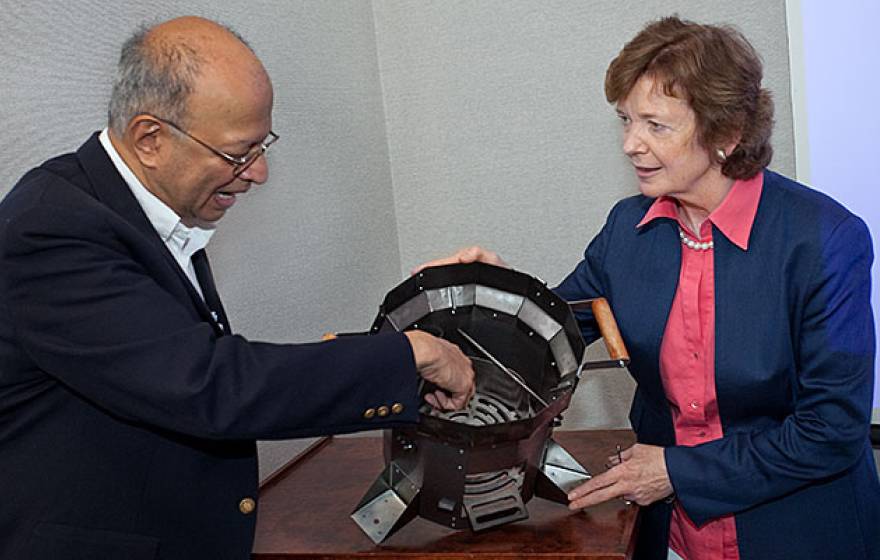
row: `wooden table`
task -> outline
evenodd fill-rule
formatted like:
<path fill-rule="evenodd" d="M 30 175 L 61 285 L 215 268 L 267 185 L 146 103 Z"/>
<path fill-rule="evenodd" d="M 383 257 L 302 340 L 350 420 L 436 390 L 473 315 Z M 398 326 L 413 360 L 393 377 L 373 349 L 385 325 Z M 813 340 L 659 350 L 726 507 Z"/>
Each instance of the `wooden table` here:
<path fill-rule="evenodd" d="M 615 500 L 580 512 L 570 512 L 565 506 L 535 497 L 526 504 L 531 518 L 478 533 L 467 530 L 456 531 L 420 518 L 415 518 L 380 545 L 375 545 L 348 516 L 384 466 L 381 437 L 331 438 L 298 457 L 261 487 L 253 560 L 314 559 L 475 559 L 486 558 L 559 560 L 590 559 L 629 559 L 632 554 L 637 508 Z M 626 447 L 635 439 L 629 430 L 589 430 L 585 431 L 557 431 L 553 437 L 594 474 L 602 472 L 604 463 L 617 444 Z"/>

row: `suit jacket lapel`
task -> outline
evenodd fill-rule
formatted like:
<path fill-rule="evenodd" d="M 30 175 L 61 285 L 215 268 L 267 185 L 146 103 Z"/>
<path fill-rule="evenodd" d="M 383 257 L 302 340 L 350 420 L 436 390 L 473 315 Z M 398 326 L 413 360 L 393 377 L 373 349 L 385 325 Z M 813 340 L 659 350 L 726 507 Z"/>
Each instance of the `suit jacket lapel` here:
<path fill-rule="evenodd" d="M 633 244 L 629 258 L 638 265 L 631 279 L 637 286 L 630 294 L 633 299 L 633 308 L 638 314 L 632 318 L 641 325 L 635 330 L 645 335 L 645 340 L 641 341 L 638 346 L 645 349 L 645 355 L 641 357 L 642 363 L 652 364 L 650 378 L 638 380 L 646 389 L 658 395 L 663 395 L 662 381 L 659 374 L 660 352 L 662 339 L 678 284 L 681 262 L 681 245 L 675 220 L 659 218 L 641 227 L 635 235 L 642 238 Z"/>
<path fill-rule="evenodd" d="M 87 176 L 96 198 L 122 216 L 133 226 L 153 242 L 164 247 L 163 243 L 124 180 L 118 172 L 98 139 L 99 132 L 95 134 L 79 148 L 76 154 L 79 161 Z"/>
<path fill-rule="evenodd" d="M 765 172 L 763 189 L 750 235 L 748 251 L 744 251 L 726 238 L 717 228 L 713 228 L 715 291 L 715 373 L 716 393 L 722 424 L 726 426 L 727 419 L 737 415 L 729 413 L 741 404 L 735 400 L 742 395 L 743 379 L 764 373 L 747 364 L 758 363 L 743 357 L 745 348 L 757 348 L 778 347 L 765 341 L 773 339 L 767 329 L 775 333 L 770 318 L 776 316 L 771 310 L 778 296 L 777 285 L 770 272 L 773 268 L 767 263 L 779 263 L 786 257 L 776 251 L 781 246 L 778 241 L 780 232 L 772 226 L 781 223 L 779 216 L 781 209 L 777 192 L 772 187 L 770 175 Z"/>
<path fill-rule="evenodd" d="M 192 260 L 196 274 L 204 296 L 204 301 L 210 309 L 211 315 L 217 325 L 223 333 L 228 334 L 232 331 L 224 308 L 217 292 L 209 262 L 207 256 L 206 251 L 203 249 L 198 251 L 193 255 Z"/>
<path fill-rule="evenodd" d="M 77 150 L 77 156 L 94 192 L 95 197 L 122 217 L 137 230 L 163 257 L 171 273 L 178 278 L 180 287 L 176 294 L 182 302 L 190 301 L 201 317 L 210 323 L 218 334 L 224 334 L 214 319 L 208 305 L 197 292 L 160 237 L 102 146 L 98 138 L 99 132 L 95 134 Z M 216 313 L 223 313 L 218 298 Z M 224 313 L 223 324 L 228 325 Z M 211 290 L 216 294 L 211 279 Z M 205 285 L 199 277 L 203 290 Z"/>

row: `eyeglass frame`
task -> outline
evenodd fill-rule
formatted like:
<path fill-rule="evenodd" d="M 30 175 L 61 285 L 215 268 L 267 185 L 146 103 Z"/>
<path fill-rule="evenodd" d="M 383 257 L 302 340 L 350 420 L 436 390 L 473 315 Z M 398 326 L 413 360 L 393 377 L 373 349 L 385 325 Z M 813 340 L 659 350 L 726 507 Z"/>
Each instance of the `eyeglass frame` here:
<path fill-rule="evenodd" d="M 264 140 L 254 149 L 244 156 L 236 157 L 214 147 L 193 135 L 172 121 L 149 113 L 142 113 L 143 115 L 148 116 L 158 121 L 168 125 L 192 140 L 204 147 L 233 167 L 233 177 L 238 177 L 253 165 L 254 162 L 266 153 L 270 146 L 279 140 L 280 136 L 271 130 Z"/>

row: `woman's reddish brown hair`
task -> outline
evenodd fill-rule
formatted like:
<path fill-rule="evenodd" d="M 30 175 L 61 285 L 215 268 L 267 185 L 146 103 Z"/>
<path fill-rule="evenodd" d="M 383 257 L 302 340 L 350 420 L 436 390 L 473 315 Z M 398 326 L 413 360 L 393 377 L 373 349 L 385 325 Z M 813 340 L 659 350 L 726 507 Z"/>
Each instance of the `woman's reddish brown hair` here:
<path fill-rule="evenodd" d="M 686 100 L 696 114 L 698 139 L 714 158 L 717 147 L 738 140 L 737 146 L 722 164 L 722 174 L 735 179 L 748 179 L 768 165 L 772 157 L 770 139 L 773 123 L 773 103 L 769 91 L 761 87 L 763 72 L 761 60 L 752 46 L 739 31 L 727 26 L 703 25 L 673 17 L 668 17 L 649 24 L 625 46 L 607 69 L 605 84 L 606 99 L 612 104 L 624 100 L 641 76 L 652 76 L 665 94 Z"/>

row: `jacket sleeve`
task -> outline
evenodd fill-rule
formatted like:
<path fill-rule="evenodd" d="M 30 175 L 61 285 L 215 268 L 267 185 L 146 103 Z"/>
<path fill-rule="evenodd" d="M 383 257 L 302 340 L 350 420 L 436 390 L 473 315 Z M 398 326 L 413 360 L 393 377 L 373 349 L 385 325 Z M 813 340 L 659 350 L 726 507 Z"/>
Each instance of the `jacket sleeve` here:
<path fill-rule="evenodd" d="M 409 343 L 401 333 L 354 337 L 312 344 L 276 344 L 251 342 L 240 336 L 216 336 L 212 328 L 156 281 L 139 253 L 146 250 L 130 241 L 135 232 L 115 214 L 42 203 L 0 223 L 0 309 L 9 315 L 21 361 L 48 375 L 80 398 L 124 420 L 203 438 L 223 439 L 292 438 L 410 424 L 418 420 L 418 377 Z M 362 417 L 366 408 L 402 403 L 404 412 L 367 421 Z"/>
<path fill-rule="evenodd" d="M 813 482 L 847 470 L 870 451 L 867 445 L 871 410 L 875 341 L 870 299 L 870 270 L 873 257 L 868 230 L 862 221 L 849 215 L 828 235 L 802 298 L 803 304 L 795 350 L 796 381 L 793 411 L 777 423 L 760 430 L 731 433 L 720 439 L 693 447 L 668 447 L 665 452 L 668 471 L 677 496 L 689 516 L 699 525 L 724 514 L 736 513 L 797 490 Z"/>
<path fill-rule="evenodd" d="M 619 206 L 619 202 L 611 211 L 608 218 L 600 231 L 591 241 L 585 250 L 584 257 L 575 268 L 554 290 L 557 295 L 567 301 L 573 301 L 603 297 L 608 297 L 606 287 L 607 278 L 603 268 L 607 251 Z M 591 311 L 587 310 L 580 310 L 574 312 L 586 344 L 590 344 L 601 336 Z"/>

